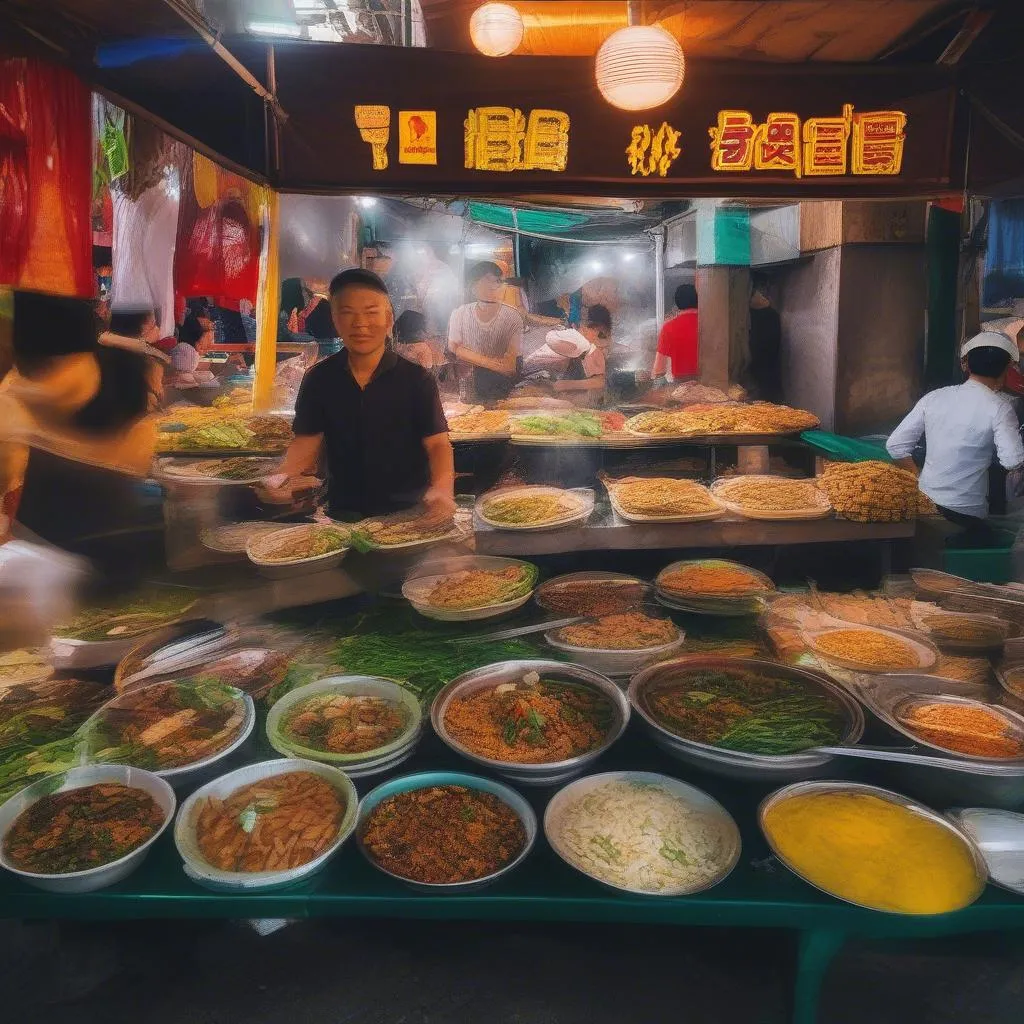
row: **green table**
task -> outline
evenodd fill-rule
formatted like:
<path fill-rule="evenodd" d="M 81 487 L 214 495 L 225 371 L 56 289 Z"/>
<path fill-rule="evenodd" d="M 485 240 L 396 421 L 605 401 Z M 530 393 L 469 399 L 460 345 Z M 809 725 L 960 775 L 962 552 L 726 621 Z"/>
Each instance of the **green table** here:
<path fill-rule="evenodd" d="M 241 896 L 214 893 L 200 888 L 185 877 L 170 834 L 161 838 L 143 867 L 114 888 L 81 896 L 60 896 L 35 890 L 6 875 L 0 877 L 0 911 L 5 917 L 90 919 L 181 918 L 279 918 L 344 917 L 653 923 L 686 926 L 751 927 L 797 930 L 799 939 L 794 996 L 794 1024 L 813 1024 L 824 971 L 847 938 L 915 938 L 990 930 L 1024 929 L 1024 899 L 990 886 L 974 906 L 954 914 L 923 918 L 893 916 L 859 909 L 817 892 L 771 858 L 754 816 L 760 798 L 775 787 L 729 782 L 699 773 L 654 751 L 634 722 L 625 738 L 595 766 L 595 771 L 624 767 L 661 771 L 693 782 L 715 795 L 737 817 L 744 844 L 740 863 L 728 879 L 710 891 L 692 897 L 667 899 L 628 897 L 606 889 L 564 865 L 541 838 L 525 864 L 504 882 L 478 892 L 459 896 L 435 896 L 412 891 L 371 868 L 351 841 L 320 875 L 298 887 L 273 893 Z M 442 767 L 473 769 L 453 755 L 432 736 L 427 736 L 416 756 L 396 773 Z M 521 789 L 541 815 L 551 791 Z M 359 780 L 361 795 L 382 779 Z M 249 753 L 249 760 L 265 753 L 257 748 Z"/>

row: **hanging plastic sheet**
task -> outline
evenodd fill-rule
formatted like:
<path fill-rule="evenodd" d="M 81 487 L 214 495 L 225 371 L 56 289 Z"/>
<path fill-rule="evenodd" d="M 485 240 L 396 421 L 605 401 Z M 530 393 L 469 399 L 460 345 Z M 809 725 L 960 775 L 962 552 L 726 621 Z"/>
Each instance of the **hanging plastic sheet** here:
<path fill-rule="evenodd" d="M 64 68 L 29 59 L 0 60 L 0 283 L 86 297 L 93 294 L 91 266 L 91 123 L 89 90 L 73 73 Z"/>
<path fill-rule="evenodd" d="M 198 153 L 191 163 L 186 163 L 182 178 L 175 258 L 175 286 L 178 293 L 186 297 L 211 296 L 221 305 L 236 305 L 242 300 L 256 301 L 259 269 L 259 189 L 250 182 L 217 166 Z"/>
<path fill-rule="evenodd" d="M 1013 199 L 992 201 L 989 208 L 988 238 L 984 266 L 983 303 L 987 308 L 1014 308 L 1014 300 L 1024 299 L 1024 197 Z"/>

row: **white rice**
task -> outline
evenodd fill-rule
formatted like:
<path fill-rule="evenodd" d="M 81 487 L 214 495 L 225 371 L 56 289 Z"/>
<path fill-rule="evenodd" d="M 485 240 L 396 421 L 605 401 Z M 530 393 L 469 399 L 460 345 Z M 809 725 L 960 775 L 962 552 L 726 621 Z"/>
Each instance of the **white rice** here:
<path fill-rule="evenodd" d="M 660 785 L 640 782 L 611 781 L 596 787 L 565 806 L 552 823 L 551 836 L 569 861 L 589 875 L 615 886 L 635 891 L 666 894 L 693 891 L 710 884 L 726 868 L 731 852 L 730 838 L 720 821 L 688 805 L 684 800 Z"/>

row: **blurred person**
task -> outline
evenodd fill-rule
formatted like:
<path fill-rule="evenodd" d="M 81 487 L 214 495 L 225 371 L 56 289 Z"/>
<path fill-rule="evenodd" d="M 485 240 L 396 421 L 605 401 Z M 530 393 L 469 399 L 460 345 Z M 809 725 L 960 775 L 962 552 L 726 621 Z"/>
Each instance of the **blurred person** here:
<path fill-rule="evenodd" d="M 477 402 L 487 402 L 508 398 L 515 380 L 524 329 L 524 318 L 520 312 L 499 300 L 503 284 L 501 268 L 493 262 L 483 260 L 470 268 L 467 279 L 475 297 L 475 301 L 456 308 L 451 315 L 448 331 L 448 348 L 462 370 L 467 373 L 470 384 L 468 397 Z"/>
<path fill-rule="evenodd" d="M 328 475 L 328 513 L 335 519 L 358 519 L 401 511 L 423 502 L 431 514 L 440 520 L 454 513 L 454 459 L 436 383 L 427 371 L 390 351 L 387 344 L 395 319 L 386 285 L 378 276 L 362 268 L 340 272 L 330 283 L 331 306 L 337 331 L 345 346 L 342 351 L 319 362 L 305 374 L 297 396 L 293 429 L 296 436 L 278 470 L 264 481 L 263 495 L 270 501 L 287 502 L 308 487 L 324 458 Z"/>
<path fill-rule="evenodd" d="M 282 320 L 287 324 L 287 330 L 293 334 L 304 334 L 320 340 L 334 340 L 337 335 L 331 315 L 331 309 L 327 294 L 327 280 L 322 278 L 291 278 L 282 281 L 280 312 Z"/>
<path fill-rule="evenodd" d="M 663 324 L 659 335 L 657 351 L 651 372 L 653 379 L 661 378 L 669 371 L 674 380 L 697 378 L 699 370 L 698 295 L 693 284 L 681 284 L 676 288 L 674 299 L 678 313 Z"/>
<path fill-rule="evenodd" d="M 99 337 L 93 302 L 19 290 L 14 297 L 14 367 L 0 383 L 0 447 L 4 447 L 3 488 L 11 517 L 45 541 L 94 559 L 108 572 L 123 574 L 146 562 L 162 561 L 162 516 L 146 508 L 139 485 L 149 470 L 156 442 L 156 427 L 149 413 L 156 403 L 154 365 L 159 362 L 148 343 L 107 332 Z"/>
<path fill-rule="evenodd" d="M 781 365 L 781 319 L 778 312 L 772 307 L 767 278 L 761 275 L 755 275 L 752 282 L 749 318 L 749 361 L 745 374 L 746 389 L 753 399 L 781 404 L 783 400 Z"/>
<path fill-rule="evenodd" d="M 204 361 L 204 356 L 212 350 L 214 342 L 214 329 L 211 321 L 205 317 L 188 314 L 178 330 L 178 341 L 170 353 L 170 372 L 166 381 L 165 402 L 171 404 L 176 401 L 185 401 L 192 404 L 208 406 L 219 395 L 221 386 L 217 377 Z"/>
<path fill-rule="evenodd" d="M 412 310 L 406 310 L 395 320 L 394 331 L 395 352 L 404 358 L 430 371 L 443 362 L 443 357 L 436 353 L 429 333 L 427 320 L 424 315 Z"/>
<path fill-rule="evenodd" d="M 572 328 L 548 331 L 544 344 L 524 360 L 524 376 L 528 379 L 539 372 L 551 375 L 553 392 L 561 396 L 586 402 L 599 400 L 605 392 L 607 381 L 607 358 L 612 346 L 612 320 L 610 312 L 605 306 L 597 304 L 587 308 L 580 330 Z"/>
<path fill-rule="evenodd" d="M 990 512 L 989 470 L 995 458 L 1004 469 L 1018 475 L 1024 464 L 1024 445 L 1021 440 L 1019 421 L 1008 399 L 998 393 L 1004 386 L 1008 370 L 1019 354 L 1015 343 L 1000 332 L 982 332 L 965 342 L 960 351 L 969 377 L 963 384 L 941 388 L 924 396 L 891 434 L 885 447 L 898 466 L 919 473 L 912 455 L 923 438 L 926 452 L 918 484 L 947 520 L 964 529 L 956 541 L 971 546 L 990 546 L 994 534 L 986 520 Z"/>

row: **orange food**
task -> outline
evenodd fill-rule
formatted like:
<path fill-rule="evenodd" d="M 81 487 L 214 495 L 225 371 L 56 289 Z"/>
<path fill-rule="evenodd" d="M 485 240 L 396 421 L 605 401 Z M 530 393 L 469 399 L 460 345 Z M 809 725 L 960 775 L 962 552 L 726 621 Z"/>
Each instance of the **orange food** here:
<path fill-rule="evenodd" d="M 760 577 L 742 566 L 725 564 L 693 564 L 680 567 L 659 577 L 658 583 L 665 590 L 685 594 L 707 596 L 731 596 L 744 595 L 764 590 L 765 586 Z"/>
<path fill-rule="evenodd" d="M 928 742 L 955 752 L 981 757 L 996 758 L 1014 758 L 1024 756 L 1024 741 L 1018 736 L 1013 735 L 1006 720 L 995 712 L 984 708 L 945 702 L 917 704 L 901 717 L 904 724 L 916 735 Z"/>

